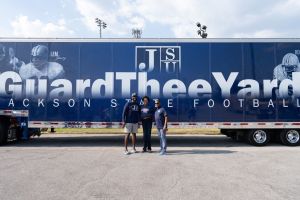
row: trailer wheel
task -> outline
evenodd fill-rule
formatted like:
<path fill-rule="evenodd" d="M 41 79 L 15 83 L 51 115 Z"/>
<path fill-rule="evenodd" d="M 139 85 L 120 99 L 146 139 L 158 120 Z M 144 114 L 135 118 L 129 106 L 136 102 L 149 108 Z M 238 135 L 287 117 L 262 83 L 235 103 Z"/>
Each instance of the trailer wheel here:
<path fill-rule="evenodd" d="M 270 135 L 268 131 L 260 129 L 255 129 L 253 130 L 249 130 L 247 137 L 249 143 L 256 146 L 264 146 L 269 143 L 270 139 Z"/>
<path fill-rule="evenodd" d="M 7 143 L 8 133 L 8 128 L 5 123 L 0 123 L 0 145 L 3 145 Z"/>
<path fill-rule="evenodd" d="M 296 146 L 300 144 L 300 134 L 298 130 L 293 129 L 290 129 L 286 130 L 282 130 L 280 134 L 280 140 L 282 143 L 283 144 L 289 146 Z"/>

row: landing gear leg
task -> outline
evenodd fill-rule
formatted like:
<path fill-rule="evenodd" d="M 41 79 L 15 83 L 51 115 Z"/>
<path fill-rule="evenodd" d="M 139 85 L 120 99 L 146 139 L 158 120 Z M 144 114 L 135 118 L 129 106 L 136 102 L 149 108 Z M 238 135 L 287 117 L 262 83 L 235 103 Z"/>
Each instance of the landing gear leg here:
<path fill-rule="evenodd" d="M 28 140 L 29 138 L 28 122 L 28 118 L 26 117 L 22 117 L 21 120 L 21 125 L 22 135 L 21 139 L 24 140 Z"/>

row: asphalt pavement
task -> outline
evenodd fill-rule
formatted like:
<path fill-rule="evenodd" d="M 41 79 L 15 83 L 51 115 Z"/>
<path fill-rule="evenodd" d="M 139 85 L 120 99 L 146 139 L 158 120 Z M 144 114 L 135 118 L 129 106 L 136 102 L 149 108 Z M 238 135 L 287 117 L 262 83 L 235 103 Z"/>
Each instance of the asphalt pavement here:
<path fill-rule="evenodd" d="M 288 147 L 273 143 L 265 147 L 254 147 L 244 143 L 233 141 L 227 137 L 218 135 L 214 136 L 202 135 L 198 136 L 184 135 L 168 136 L 168 152 L 166 156 L 158 156 L 158 138 L 153 136 L 153 153 L 141 153 L 141 137 L 138 137 L 138 154 L 123 155 L 123 135 L 68 135 L 46 134 L 39 138 L 35 138 L 25 142 L 11 143 L 5 146 L 0 147 L 0 198 L 5 200 L 16 199 L 47 199 L 51 200 L 72 199 L 183 199 L 228 199 L 232 200 L 249 199 L 300 199 L 300 147 Z"/>

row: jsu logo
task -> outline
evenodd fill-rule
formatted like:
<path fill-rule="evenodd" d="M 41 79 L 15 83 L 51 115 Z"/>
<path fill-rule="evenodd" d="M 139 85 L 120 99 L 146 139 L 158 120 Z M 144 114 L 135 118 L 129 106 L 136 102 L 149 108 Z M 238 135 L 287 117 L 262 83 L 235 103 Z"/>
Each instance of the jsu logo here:
<path fill-rule="evenodd" d="M 159 72 L 164 72 L 171 73 L 180 72 L 181 70 L 181 50 L 180 46 L 136 46 L 136 71 L 149 72 L 159 70 Z"/>
<path fill-rule="evenodd" d="M 139 109 L 138 105 L 132 105 L 131 108 L 132 111 L 138 111 Z"/>

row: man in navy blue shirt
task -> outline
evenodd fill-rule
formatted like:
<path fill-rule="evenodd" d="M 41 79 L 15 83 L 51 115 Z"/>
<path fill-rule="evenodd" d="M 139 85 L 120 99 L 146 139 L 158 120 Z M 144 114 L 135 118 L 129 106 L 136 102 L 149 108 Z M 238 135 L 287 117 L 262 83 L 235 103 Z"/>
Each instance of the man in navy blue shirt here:
<path fill-rule="evenodd" d="M 164 155 L 166 154 L 167 146 L 166 133 L 168 129 L 167 128 L 168 119 L 166 110 L 162 107 L 161 106 L 159 99 L 157 99 L 155 100 L 155 104 L 156 110 L 154 116 L 155 116 L 155 120 L 158 132 L 158 135 L 160 139 L 160 155 Z"/>
<path fill-rule="evenodd" d="M 128 146 L 128 142 L 130 134 L 131 132 L 132 136 L 132 141 L 133 149 L 133 153 L 135 153 L 137 152 L 135 147 L 136 145 L 136 135 L 138 128 L 138 123 L 140 120 L 140 113 L 141 111 L 140 106 L 137 101 L 137 97 L 136 93 L 133 93 L 131 96 L 131 101 L 125 104 L 122 116 L 122 120 L 123 124 L 122 123 L 122 128 L 124 128 L 125 135 L 125 139 L 124 143 L 125 145 L 125 149 L 124 154 L 127 155 L 129 154 L 127 146 Z"/>
<path fill-rule="evenodd" d="M 141 99 L 143 100 L 143 104 L 141 107 L 141 118 L 143 130 L 143 140 L 144 144 L 143 148 L 143 152 L 146 152 L 147 150 L 150 152 L 152 151 L 151 146 L 151 134 L 153 118 L 154 111 L 153 107 L 149 104 L 149 100 L 150 101 L 148 96 L 145 96 Z"/>

